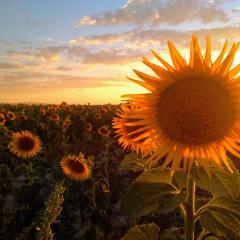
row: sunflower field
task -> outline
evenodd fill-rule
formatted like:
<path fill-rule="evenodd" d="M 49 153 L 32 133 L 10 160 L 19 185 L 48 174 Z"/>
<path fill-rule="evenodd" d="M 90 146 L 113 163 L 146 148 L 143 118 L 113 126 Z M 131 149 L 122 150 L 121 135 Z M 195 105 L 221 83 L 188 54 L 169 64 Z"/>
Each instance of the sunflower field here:
<path fill-rule="evenodd" d="M 206 37 L 206 53 L 202 55 L 198 43 L 198 37 L 194 35 L 191 42 L 189 63 L 183 58 L 171 41 L 167 42 L 173 65 L 170 65 L 153 50 L 153 54 L 164 66 L 156 65 L 144 58 L 142 62 L 154 71 L 157 76 L 151 76 L 137 70 L 133 70 L 141 80 L 128 79 L 148 89 L 149 93 L 125 95 L 126 101 L 119 105 L 70 105 L 63 101 L 60 105 L 0 104 L 0 240 L 51 240 L 55 239 L 112 240 L 236 240 L 240 240 L 240 136 L 240 90 L 239 65 L 231 68 L 239 43 L 234 44 L 224 59 L 227 41 L 215 61 L 211 61 L 211 48 L 210 39 Z"/>
<path fill-rule="evenodd" d="M 149 165 L 135 153 L 131 153 L 121 147 L 116 140 L 116 135 L 112 128 L 112 120 L 119 106 L 111 105 L 98 106 L 84 105 L 70 105 L 63 103 L 59 105 L 0 105 L 1 114 L 0 157 L 0 175 L 1 187 L 0 194 L 1 210 L 0 239 L 131 239 L 130 236 L 123 237 L 125 233 L 132 234 L 138 239 L 156 239 L 161 235 L 161 239 L 184 239 L 183 232 L 183 221 L 180 217 L 180 213 L 170 201 L 172 196 L 164 196 L 167 204 L 156 212 L 151 210 L 151 205 L 156 199 L 154 185 L 160 180 L 164 182 L 169 180 L 167 171 L 163 171 L 159 180 L 154 169 L 149 172 Z M 232 176 L 218 171 L 214 179 L 219 183 L 222 177 L 226 178 L 224 185 L 220 184 L 214 193 L 219 194 L 222 190 L 228 195 L 233 195 L 237 187 L 232 183 L 228 189 L 228 181 L 236 181 L 236 175 Z M 207 175 L 202 172 L 197 176 L 202 187 L 210 192 L 212 186 L 208 186 Z M 151 171 L 155 172 L 151 190 L 142 188 L 140 184 L 147 184 Z M 28 139 L 35 141 L 35 145 L 30 156 L 24 155 L 24 149 L 29 147 Z M 206 202 L 210 196 L 207 191 L 199 190 L 201 195 L 199 202 Z M 83 168 L 79 169 L 77 164 L 66 162 L 71 158 L 84 161 Z M 129 186 L 140 177 L 145 178 L 146 182 L 133 185 L 128 193 Z M 179 171 L 175 178 L 181 179 L 181 188 L 184 189 L 184 177 Z M 181 194 L 179 201 L 186 196 Z M 22 137 L 22 143 L 16 142 Z M 158 237 L 159 228 L 161 233 Z"/>

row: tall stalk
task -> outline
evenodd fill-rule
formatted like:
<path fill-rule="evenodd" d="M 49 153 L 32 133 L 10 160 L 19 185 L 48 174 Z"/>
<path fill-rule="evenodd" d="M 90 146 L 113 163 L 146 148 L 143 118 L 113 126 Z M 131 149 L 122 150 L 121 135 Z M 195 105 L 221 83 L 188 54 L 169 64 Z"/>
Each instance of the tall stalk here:
<path fill-rule="evenodd" d="M 188 193 L 187 197 L 186 212 L 185 231 L 185 240 L 194 240 L 194 236 L 195 218 L 195 183 L 191 176 L 190 177 L 188 173 L 187 188 L 187 193 Z"/>

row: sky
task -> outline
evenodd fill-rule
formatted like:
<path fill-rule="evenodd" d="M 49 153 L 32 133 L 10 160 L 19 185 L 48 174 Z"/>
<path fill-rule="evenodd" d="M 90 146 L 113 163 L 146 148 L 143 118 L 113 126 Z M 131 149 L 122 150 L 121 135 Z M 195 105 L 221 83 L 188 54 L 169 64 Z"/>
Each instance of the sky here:
<path fill-rule="evenodd" d="M 29 0 L 0 0 L 0 102 L 16 103 L 21 102 L 48 103 L 59 103 L 63 101 L 82 104 L 89 103 L 95 104 L 120 103 L 122 94 L 146 92 L 143 88 L 129 81 L 126 76 L 134 77 L 132 69 L 136 69 L 154 75 L 141 61 L 144 56 L 154 62 L 150 49 L 154 49 L 171 63 L 166 45 L 168 40 L 172 40 L 184 57 L 188 59 L 190 39 L 194 32 L 198 35 L 201 47 L 204 53 L 206 36 L 210 36 L 212 44 L 212 54 L 213 60 L 221 49 L 226 38 L 231 42 L 240 41 L 240 0 L 234 0 L 113 0 Z M 240 62 L 240 48 L 233 64 Z"/>

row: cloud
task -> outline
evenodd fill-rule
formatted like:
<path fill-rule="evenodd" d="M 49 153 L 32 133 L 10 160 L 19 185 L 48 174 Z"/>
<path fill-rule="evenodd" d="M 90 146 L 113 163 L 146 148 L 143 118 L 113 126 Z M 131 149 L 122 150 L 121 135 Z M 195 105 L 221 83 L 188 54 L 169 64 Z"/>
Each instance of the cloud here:
<path fill-rule="evenodd" d="M 13 72 L 9 73 L 5 73 L 0 76 L 0 92 L 6 90 L 13 91 L 11 90 L 31 89 L 34 91 L 42 91 L 48 89 L 53 89 L 57 90 L 57 89 L 80 88 L 88 88 L 110 86 L 122 86 L 126 84 L 126 80 L 121 77 L 102 77 L 94 76 L 90 77 L 76 76 L 69 74 L 55 74 L 39 72 Z"/>
<path fill-rule="evenodd" d="M 113 10 L 105 11 L 102 15 L 96 15 L 86 16 L 80 19 L 77 25 L 78 28 L 85 25 L 104 26 L 113 25 L 128 24 L 132 24 L 140 26 L 147 24 L 153 26 L 157 26 L 161 24 L 165 23 L 169 25 L 174 25 L 195 20 L 200 21 L 203 23 L 208 23 L 216 21 L 225 22 L 229 20 L 227 13 L 222 9 L 219 6 L 220 1 L 187 0 L 129 0 L 123 7 Z"/>
<path fill-rule="evenodd" d="M 120 49 L 114 48 L 112 48 L 108 50 L 101 50 L 97 52 L 91 53 L 88 54 L 83 57 L 82 63 L 85 64 L 125 64 L 134 61 L 142 57 L 144 53 L 140 50 L 130 50 L 122 48 Z"/>
<path fill-rule="evenodd" d="M 19 69 L 20 67 L 20 65 L 11 63 L 0 62 L 0 70 L 4 70 L 15 69 Z"/>
<path fill-rule="evenodd" d="M 157 47 L 161 49 L 165 48 L 167 40 L 173 40 L 177 45 L 181 47 L 185 47 L 190 40 L 191 36 L 195 33 L 199 36 L 200 42 L 205 41 L 205 36 L 210 36 L 213 43 L 213 49 L 217 48 L 221 45 L 223 40 L 228 37 L 229 42 L 238 41 L 240 33 L 240 27 L 225 26 L 227 27 L 209 28 L 204 28 L 191 31 L 181 31 L 166 29 L 133 30 L 115 34 L 108 34 L 89 36 L 85 37 L 81 37 L 75 40 L 76 44 L 85 45 L 91 45 L 97 47 L 102 51 L 94 54 L 90 54 L 90 58 L 96 56 L 97 59 L 99 55 L 105 54 L 110 56 L 110 52 L 112 51 L 112 56 L 121 55 L 120 51 L 127 51 L 127 55 L 131 56 L 132 55 L 138 56 L 138 55 L 147 51 L 151 48 Z"/>
<path fill-rule="evenodd" d="M 82 47 L 74 46 L 50 46 L 48 47 L 43 47 L 37 48 L 27 47 L 20 50 L 7 50 L 6 52 L 6 56 L 12 60 L 20 60 L 31 65 L 43 63 L 56 62 L 61 60 L 62 58 L 69 57 L 81 58 L 83 54 L 84 54 L 88 53 L 88 49 Z"/>

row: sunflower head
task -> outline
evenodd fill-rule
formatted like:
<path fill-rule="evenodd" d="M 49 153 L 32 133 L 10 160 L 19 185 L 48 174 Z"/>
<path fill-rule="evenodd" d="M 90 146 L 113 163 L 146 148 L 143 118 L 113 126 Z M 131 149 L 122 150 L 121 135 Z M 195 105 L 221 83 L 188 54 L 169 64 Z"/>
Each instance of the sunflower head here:
<path fill-rule="evenodd" d="M 14 112 L 9 111 L 7 114 L 8 119 L 13 120 L 17 117 L 16 116 Z"/>
<path fill-rule="evenodd" d="M 149 159 L 153 161 L 167 155 L 163 167 L 171 165 L 172 169 L 177 169 L 182 162 L 185 168 L 191 163 L 193 159 L 206 159 L 199 162 L 209 172 L 210 164 L 214 164 L 220 167 L 225 165 L 231 172 L 231 167 L 226 156 L 226 150 L 239 157 L 239 152 L 240 148 L 236 142 L 240 142 L 240 78 L 238 74 L 240 70 L 240 64 L 231 68 L 239 43 L 234 43 L 226 57 L 224 58 L 227 46 L 227 41 L 218 57 L 213 62 L 211 59 L 211 47 L 210 40 L 207 36 L 206 43 L 206 51 L 204 55 L 201 52 L 199 45 L 197 36 L 193 35 L 190 47 L 190 58 L 188 63 L 181 55 L 171 41 L 168 42 L 168 46 L 172 63 L 170 64 L 152 50 L 153 55 L 160 61 L 161 65 L 153 64 L 144 57 L 143 62 L 155 73 L 155 77 L 136 70 L 134 71 L 140 80 L 129 78 L 132 81 L 146 88 L 150 92 L 143 94 L 133 94 L 125 95 L 132 106 L 141 110 L 139 111 L 134 110 L 134 118 L 137 120 L 130 125 L 135 128 L 135 132 L 140 132 L 150 141 L 154 141 L 157 148 Z M 120 122 L 127 118 L 123 113 L 115 125 L 124 142 L 126 142 L 126 136 L 120 127 Z M 128 137 L 132 134 L 130 129 L 125 129 Z M 149 131 L 151 131 L 150 135 L 146 136 Z"/>
<path fill-rule="evenodd" d="M 40 113 L 42 116 L 46 115 L 46 111 L 43 107 L 41 110 L 40 108 Z"/>
<path fill-rule="evenodd" d="M 85 127 L 86 131 L 90 132 L 92 129 L 92 124 L 88 122 L 85 124 Z"/>
<path fill-rule="evenodd" d="M 18 132 L 16 133 L 12 133 L 12 138 L 10 143 L 9 144 L 9 150 L 15 155 L 22 158 L 28 158 L 33 157 L 39 153 L 41 149 L 41 142 L 38 136 L 36 136 L 29 131 L 25 130 L 25 131 Z"/>
<path fill-rule="evenodd" d="M 100 109 L 100 114 L 104 115 L 104 113 L 105 115 L 108 111 L 109 110 L 103 107 Z"/>
<path fill-rule="evenodd" d="M 95 116 L 95 118 L 99 120 L 100 119 L 102 118 L 102 114 L 100 113 L 96 113 Z"/>
<path fill-rule="evenodd" d="M 58 122 L 60 119 L 59 115 L 56 113 L 55 113 L 50 116 L 50 120 L 54 122 Z"/>
<path fill-rule="evenodd" d="M 71 124 L 71 120 L 70 119 L 66 119 L 63 123 L 63 128 L 68 128 Z"/>
<path fill-rule="evenodd" d="M 107 128 L 109 127 L 103 126 L 99 128 L 98 129 L 97 131 L 99 135 L 106 137 L 110 137 L 111 133 L 111 131 Z"/>
<path fill-rule="evenodd" d="M 5 115 L 2 113 L 0 113 L 0 126 L 4 126 L 6 121 Z"/>
<path fill-rule="evenodd" d="M 60 162 L 60 165 L 64 173 L 70 178 L 77 181 L 83 181 L 90 177 L 91 173 L 91 172 L 89 168 L 83 155 L 81 154 L 78 156 L 74 156 L 72 155 L 64 157 Z"/>
<path fill-rule="evenodd" d="M 139 127 L 136 128 L 135 123 L 140 121 L 139 120 L 135 115 L 140 109 L 137 108 L 132 105 L 124 104 L 126 105 L 121 105 L 119 110 L 117 114 L 118 116 L 113 119 L 113 127 L 116 131 L 119 143 L 125 148 L 123 149 L 130 149 L 134 151 L 139 152 L 139 151 L 143 154 L 144 154 L 148 153 L 152 151 L 156 148 L 153 137 L 152 139 L 150 138 L 151 134 L 151 131 L 146 131 L 146 125 L 142 125 L 139 129 Z"/>
<path fill-rule="evenodd" d="M 18 118 L 20 120 L 27 120 L 28 118 L 25 114 L 21 114 Z"/>

